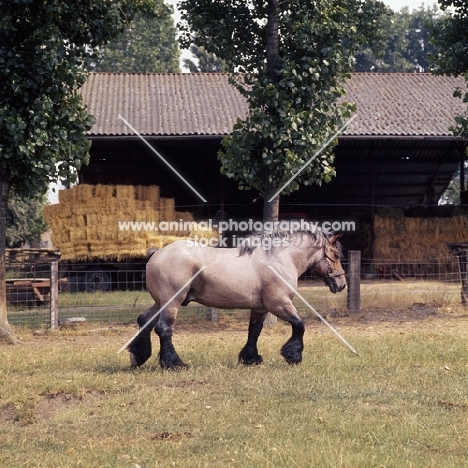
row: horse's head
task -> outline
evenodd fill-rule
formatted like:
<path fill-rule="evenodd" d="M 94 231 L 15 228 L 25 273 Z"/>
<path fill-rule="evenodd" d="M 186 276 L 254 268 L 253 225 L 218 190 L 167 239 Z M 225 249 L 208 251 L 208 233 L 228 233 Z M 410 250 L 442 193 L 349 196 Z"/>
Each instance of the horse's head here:
<path fill-rule="evenodd" d="M 322 250 L 323 254 L 323 257 L 312 265 L 313 270 L 319 277 L 323 278 L 325 283 L 333 294 L 341 291 L 347 286 L 345 273 L 340 261 L 341 255 L 337 241 L 338 241 L 339 235 L 335 235 L 325 239 L 324 245 Z"/>

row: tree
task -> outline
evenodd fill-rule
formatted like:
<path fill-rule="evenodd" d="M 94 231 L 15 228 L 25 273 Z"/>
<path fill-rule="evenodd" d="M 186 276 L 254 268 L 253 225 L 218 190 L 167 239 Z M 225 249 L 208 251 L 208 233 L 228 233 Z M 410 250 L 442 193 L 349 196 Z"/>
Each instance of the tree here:
<path fill-rule="evenodd" d="M 428 72 L 431 67 L 428 56 L 437 52 L 437 48 L 430 40 L 431 30 L 439 20 L 439 11 L 436 5 L 426 9 L 423 5 L 411 13 L 407 7 L 403 8 L 400 12 L 385 16 L 382 33 L 387 37 L 384 51 L 375 50 L 371 45 L 362 46 L 355 57 L 355 71 L 362 72 Z"/>
<path fill-rule="evenodd" d="M 213 72 L 222 73 L 231 71 L 224 60 L 218 58 L 215 54 L 207 52 L 203 46 L 199 47 L 193 44 L 190 47 L 190 52 L 195 58 L 197 62 L 191 59 L 185 58 L 183 61 L 184 66 L 188 68 L 191 73 L 215 73 Z"/>
<path fill-rule="evenodd" d="M 97 51 L 96 56 L 89 61 L 88 71 L 105 72 L 136 73 L 146 73 L 167 72 L 180 73 L 179 62 L 180 53 L 176 39 L 176 30 L 170 8 L 164 4 L 163 0 L 157 0 L 157 9 L 151 17 L 142 13 L 137 14 L 125 31 Z"/>
<path fill-rule="evenodd" d="M 448 13 L 444 18 L 433 27 L 432 34 L 432 41 L 438 47 L 437 52 L 433 54 L 432 59 L 435 64 L 435 73 L 458 76 L 463 74 L 468 84 L 468 3 L 464 0 L 439 0 L 439 4 L 442 10 Z M 451 129 L 455 135 L 468 137 L 468 116 L 456 116 L 454 127 Z M 454 91 L 454 96 L 463 99 L 464 104 L 468 102 L 468 92 L 466 88 L 463 90 L 459 88 Z"/>
<path fill-rule="evenodd" d="M 238 120 L 231 135 L 224 139 L 220 157 L 223 173 L 239 182 L 239 189 L 255 188 L 264 196 L 264 220 L 274 220 L 278 218 L 280 188 L 285 195 L 299 188 L 300 184 L 306 185 L 328 181 L 334 176 L 332 142 L 317 158 L 313 157 L 324 143 L 335 134 L 354 109 L 352 104 L 339 101 L 345 93 L 343 85 L 353 69 L 353 57 L 361 44 L 371 40 L 377 40 L 381 26 L 381 17 L 387 10 L 383 3 L 375 1 L 351 0 L 270 0 L 266 1 L 224 0 L 183 0 L 179 6 L 183 20 L 181 42 L 184 48 L 192 43 L 225 60 L 229 67 L 243 73 L 242 78 L 238 75 L 232 75 L 231 81 L 248 101 L 249 113 L 245 120 Z M 308 165 L 283 189 L 284 185 L 309 161 Z"/>
<path fill-rule="evenodd" d="M 461 196 L 461 176 L 460 165 L 455 172 L 453 177 L 450 183 L 442 195 L 439 201 L 439 205 L 446 205 L 450 204 L 453 205 L 457 205 L 462 203 Z M 468 169 L 468 162 L 464 162 L 464 167 L 465 173 Z"/>
<path fill-rule="evenodd" d="M 18 248 L 26 244 L 32 244 L 40 242 L 41 234 L 45 232 L 47 228 L 46 222 L 43 217 L 43 207 L 45 197 L 39 197 L 32 199 L 25 199 L 16 195 L 12 190 L 10 192 L 7 211 L 6 228 L 6 246 L 10 248 Z"/>
<path fill-rule="evenodd" d="M 83 69 L 84 60 L 97 47 L 109 40 L 124 29 L 127 20 L 132 18 L 140 10 L 150 11 L 152 4 L 150 0 L 109 2 L 105 0 L 70 0 L 66 2 L 59 0 L 50 0 L 46 2 L 31 0 L 15 0 L 15 2 L 0 2 L 0 112 L 0 337 L 12 342 L 18 341 L 7 320 L 5 281 L 5 236 L 8 194 L 12 187 L 19 196 L 30 197 L 43 195 L 50 182 L 60 179 L 67 184 L 75 180 L 77 169 L 88 161 L 89 143 L 84 133 L 91 128 L 94 120 L 87 113 L 78 90 L 84 83 L 86 75 Z"/>

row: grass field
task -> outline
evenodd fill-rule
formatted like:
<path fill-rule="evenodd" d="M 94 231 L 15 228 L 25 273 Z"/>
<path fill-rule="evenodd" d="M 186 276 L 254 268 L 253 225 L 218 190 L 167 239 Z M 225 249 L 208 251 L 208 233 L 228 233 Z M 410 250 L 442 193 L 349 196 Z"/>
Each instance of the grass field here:
<path fill-rule="evenodd" d="M 401 312 L 376 315 L 330 318 L 333 325 L 360 353 L 354 356 L 326 327 L 308 319 L 303 364 L 291 367 L 284 362 L 277 352 L 291 332 L 283 322 L 262 334 L 258 345 L 266 363 L 253 368 L 238 366 L 236 357 L 246 338 L 246 324 L 223 322 L 196 327 L 181 323 L 173 340 L 181 356 L 192 367 L 183 372 L 162 372 L 154 357 L 141 369 L 130 371 L 127 353 L 116 354 L 137 329 L 131 326 L 97 327 L 89 324 L 81 328 L 34 335 L 31 330 L 17 329 L 25 343 L 18 346 L 0 345 L 0 431 L 2 468 L 17 467 L 230 467 L 455 467 L 468 466 L 468 316 L 465 311 L 441 307 L 437 313 L 411 320 Z"/>

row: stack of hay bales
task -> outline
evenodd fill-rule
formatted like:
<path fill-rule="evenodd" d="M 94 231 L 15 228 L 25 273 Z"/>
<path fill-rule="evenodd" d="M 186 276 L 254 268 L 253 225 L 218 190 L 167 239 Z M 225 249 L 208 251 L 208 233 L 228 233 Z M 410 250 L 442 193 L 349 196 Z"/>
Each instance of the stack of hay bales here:
<path fill-rule="evenodd" d="M 375 239 L 373 245 L 373 259 L 385 259 L 402 261 L 407 260 L 436 261 L 440 263 L 450 263 L 453 259 L 447 246 L 451 242 L 468 242 L 468 219 L 467 214 L 456 210 L 452 217 L 427 217 L 423 218 L 405 217 L 402 211 L 398 210 L 387 209 L 374 217 L 374 229 Z"/>
<path fill-rule="evenodd" d="M 175 211 L 174 199 L 160 197 L 159 186 L 91 185 L 82 184 L 59 192 L 59 204 L 46 206 L 43 213 L 52 230 L 52 244 L 60 249 L 62 260 L 123 260 L 131 258 L 145 258 L 147 248 L 156 247 L 160 248 L 170 243 L 193 235 L 190 230 L 161 231 L 144 229 L 138 230 L 121 230 L 118 222 L 140 222 L 153 223 L 156 227 L 160 221 L 193 221 L 192 213 Z M 206 232 L 207 238 L 214 233 Z"/>

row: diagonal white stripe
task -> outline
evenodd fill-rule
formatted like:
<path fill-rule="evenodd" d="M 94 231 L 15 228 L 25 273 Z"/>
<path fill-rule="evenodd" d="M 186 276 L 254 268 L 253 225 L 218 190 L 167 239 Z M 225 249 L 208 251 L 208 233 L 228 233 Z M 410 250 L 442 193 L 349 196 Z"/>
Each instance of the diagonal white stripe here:
<path fill-rule="evenodd" d="M 310 160 L 305 163 L 282 187 L 267 201 L 270 202 L 275 198 L 303 171 L 316 157 L 320 155 L 323 151 L 337 136 L 341 134 L 357 115 L 356 113 L 352 118 L 337 131 L 313 156 Z"/>
<path fill-rule="evenodd" d="M 184 288 L 190 284 L 192 280 L 200 274 L 207 266 L 204 266 L 194 274 L 176 293 L 162 306 L 160 308 L 156 314 L 142 327 L 138 331 L 118 352 L 117 354 L 120 354 L 149 324 L 153 321 L 170 302 L 175 299 L 180 292 L 182 292 Z"/>
<path fill-rule="evenodd" d="M 272 266 L 268 266 L 289 288 L 317 315 L 320 319 L 324 323 L 343 341 L 353 353 L 358 354 L 356 350 L 330 325 L 326 319 L 319 314 L 298 291 L 285 280 Z"/>
<path fill-rule="evenodd" d="M 140 133 L 124 118 L 118 113 L 118 116 L 137 136 L 157 155 L 176 175 L 205 203 L 208 201 L 197 191 L 195 189 L 175 168 L 171 166 L 167 160 L 154 148 L 150 144 L 146 139 L 142 137 Z"/>

